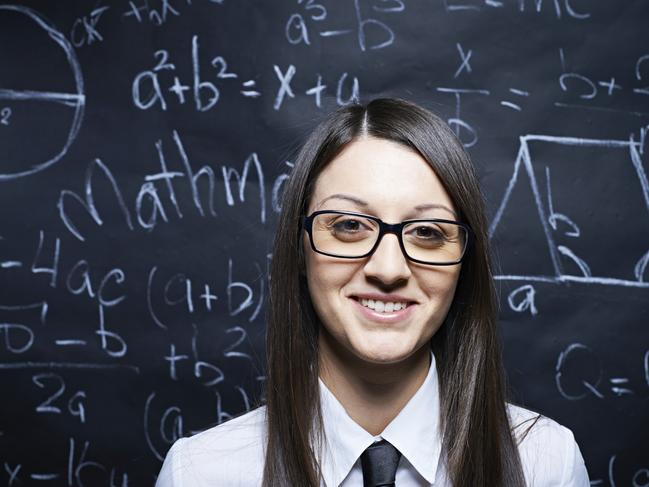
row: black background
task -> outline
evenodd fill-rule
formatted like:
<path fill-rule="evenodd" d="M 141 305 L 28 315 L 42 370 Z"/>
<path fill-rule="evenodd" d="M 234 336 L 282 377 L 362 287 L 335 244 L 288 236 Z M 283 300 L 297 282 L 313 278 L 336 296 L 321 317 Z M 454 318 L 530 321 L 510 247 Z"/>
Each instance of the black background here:
<path fill-rule="evenodd" d="M 175 438 L 206 428 L 243 411 L 261 399 L 264 375 L 264 315 L 270 246 L 278 210 L 276 201 L 298 143 L 327 112 L 359 95 L 362 101 L 381 94 L 408 98 L 440 114 L 455 129 L 477 165 L 487 199 L 495 247 L 506 363 L 515 400 L 573 429 L 595 486 L 649 486 L 649 227 L 649 194 L 645 132 L 649 123 L 649 4 L 643 1 L 527 0 L 313 0 L 270 2 L 183 0 L 137 0 L 107 2 L 27 2 L 20 8 L 0 6 L 0 468 L 0 485 L 152 485 L 166 451 Z M 211 198 L 208 172 L 215 182 Z"/>

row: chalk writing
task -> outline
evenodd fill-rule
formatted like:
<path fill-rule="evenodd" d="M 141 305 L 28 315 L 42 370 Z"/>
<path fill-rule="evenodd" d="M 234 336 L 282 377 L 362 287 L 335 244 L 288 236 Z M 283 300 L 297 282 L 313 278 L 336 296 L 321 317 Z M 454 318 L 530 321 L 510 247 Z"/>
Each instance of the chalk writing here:
<path fill-rule="evenodd" d="M 212 68 L 204 77 L 201 73 L 201 59 L 199 53 L 199 45 L 198 36 L 194 35 L 191 42 L 191 59 L 192 67 L 191 82 L 186 83 L 182 81 L 182 75 L 177 74 L 176 64 L 169 62 L 169 51 L 164 49 L 156 51 L 153 56 L 158 62 L 152 69 L 143 71 L 137 74 L 132 83 L 132 97 L 134 105 L 141 110 L 146 110 L 156 107 L 164 111 L 168 109 L 169 92 L 175 96 L 175 102 L 183 106 L 191 100 L 196 111 L 205 112 L 214 108 L 221 98 L 221 90 L 214 82 L 207 79 L 221 80 L 236 79 L 240 76 L 231 71 L 225 58 L 219 55 L 212 58 L 210 64 Z M 244 97 L 253 98 L 259 97 L 262 93 L 254 89 L 257 81 L 250 79 L 240 83 L 243 89 L 239 91 Z M 166 73 L 171 73 L 162 80 L 161 76 Z M 173 81 L 170 80 L 173 73 Z"/>
<path fill-rule="evenodd" d="M 94 42 L 99 42 L 103 41 L 103 37 L 98 29 L 98 23 L 102 16 L 111 7 L 105 6 L 93 8 L 89 15 L 78 18 L 73 23 L 70 33 L 70 41 L 77 48 L 86 45 L 90 45 Z"/>
<path fill-rule="evenodd" d="M 7 126 L 10 124 L 10 120 L 12 113 L 12 111 L 10 107 L 3 107 L 0 111 L 0 125 L 4 125 Z"/>
<path fill-rule="evenodd" d="M 606 469 L 606 479 L 594 478 L 591 474 L 590 486 L 605 486 L 614 487 L 628 485 L 634 487 L 646 487 L 649 483 L 649 468 L 636 466 L 631 468 L 630 472 L 622 470 L 624 475 L 621 479 L 620 470 L 616 465 L 618 454 L 612 454 L 608 459 Z"/>
<path fill-rule="evenodd" d="M 591 347 L 581 343 L 572 343 L 559 354 L 555 368 L 555 383 L 558 391 L 563 398 L 573 401 L 593 397 L 601 399 L 608 397 L 618 397 L 638 394 L 638 388 L 649 388 L 649 377 L 647 373 L 647 358 L 649 350 L 637 362 L 638 370 L 642 370 L 644 384 L 634 385 L 630 377 L 608 377 L 605 381 L 604 372 L 604 366 Z"/>
<path fill-rule="evenodd" d="M 466 89 L 454 88 L 438 87 L 437 92 L 450 93 L 455 96 L 455 116 L 448 119 L 447 122 L 454 130 L 456 134 L 466 149 L 473 146 L 478 142 L 478 135 L 476 130 L 467 122 L 461 118 L 461 96 L 465 94 L 473 94 L 488 95 L 491 93 L 487 90 L 481 89 Z"/>
<path fill-rule="evenodd" d="M 514 7 L 519 14 L 531 11 L 538 14 L 543 13 L 548 10 L 554 13 L 556 19 L 560 19 L 564 16 L 580 20 L 585 20 L 591 17 L 591 13 L 575 6 L 575 2 L 570 0 L 553 0 L 549 1 L 539 0 L 519 0 L 512 2 L 506 2 L 503 0 L 444 0 L 444 4 L 446 12 L 478 11 L 482 11 L 485 7 L 489 9 L 504 9 L 504 7 Z"/>
<path fill-rule="evenodd" d="M 57 485 L 65 485 L 71 487 L 84 487 L 88 485 L 104 485 L 108 487 L 128 487 L 128 476 L 126 472 L 120 474 L 118 469 L 96 461 L 87 459 L 91 443 L 87 440 L 78 448 L 75 438 L 69 437 L 66 463 L 61 465 L 49 472 L 30 471 L 29 467 L 20 463 L 14 464 L 4 461 L 4 469 L 8 476 L 7 486 L 20 485 L 27 485 L 28 479 L 34 481 L 57 481 Z M 92 483 L 88 483 L 88 478 L 92 478 Z M 32 481 L 28 485 L 33 485 Z"/>
<path fill-rule="evenodd" d="M 144 0 L 138 3 L 137 1 L 128 1 L 128 8 L 122 15 L 126 18 L 130 18 L 135 20 L 139 23 L 146 21 L 158 26 L 163 25 L 171 16 L 179 16 L 180 12 L 172 4 L 171 0 L 151 0 L 158 8 L 152 8 L 149 3 L 149 0 Z"/>
<path fill-rule="evenodd" d="M 535 305 L 535 297 L 536 291 L 534 286 L 528 284 L 517 288 L 509 293 L 507 300 L 511 309 L 517 312 L 529 311 L 532 316 L 537 315 L 538 311 Z"/>
<path fill-rule="evenodd" d="M 555 102 L 554 106 L 565 108 L 574 108 L 622 113 L 626 113 L 641 117 L 646 117 L 648 113 L 634 110 L 621 109 L 591 104 L 590 101 L 600 101 L 604 98 L 609 99 L 618 97 L 626 91 L 638 95 L 649 95 L 649 90 L 645 87 L 632 87 L 624 86 L 616 81 L 616 77 L 612 75 L 605 79 L 597 79 L 584 73 L 567 70 L 564 50 L 560 49 L 560 56 L 562 72 L 558 79 L 561 91 L 578 97 L 578 101 L 585 100 L 588 104 L 575 103 L 571 101 L 567 102 Z M 638 57 L 634 66 L 628 68 L 632 69 L 637 81 L 643 81 L 643 63 L 649 59 L 649 55 L 643 55 Z"/>
<path fill-rule="evenodd" d="M 578 147 L 588 147 L 606 149 L 621 149 L 627 151 L 627 161 L 633 168 L 638 179 L 637 191 L 645 207 L 643 210 L 649 211 L 649 182 L 641 162 L 638 144 L 631 135 L 628 140 L 587 139 L 538 135 L 525 135 L 520 137 L 520 146 L 513 173 L 495 216 L 490 226 L 489 234 L 493 236 L 503 215 L 507 210 L 510 196 L 519 181 L 521 169 L 524 170 L 530 184 L 537 213 L 545 238 L 555 275 L 532 275 L 526 276 L 513 274 L 499 275 L 495 279 L 508 280 L 522 280 L 559 283 L 572 281 L 585 283 L 635 287 L 649 287 L 644 277 L 648 259 L 645 254 L 641 254 L 634 267 L 628 273 L 635 275 L 635 280 L 593 275 L 587 262 L 575 254 L 569 247 L 555 243 L 554 231 L 559 229 L 558 225 L 560 221 L 568 225 L 568 229 L 563 232 L 570 237 L 580 236 L 578 224 L 563 214 L 554 212 L 551 187 L 548 183 L 547 207 L 543 203 L 533 164 L 533 160 L 530 148 L 531 142 Z M 571 274 L 564 270 L 562 256 L 566 257 L 575 264 L 579 271 L 579 275 Z M 548 181 L 550 177 L 549 168 L 545 173 Z"/>
<path fill-rule="evenodd" d="M 46 2 L 34 9 L 18 5 L 0 5 L 0 153 L 0 307 L 1 443 L 0 484 L 117 487 L 152 484 L 172 443 L 248 411 L 265 399 L 264 342 L 274 227 L 295 161 L 316 157 L 296 148 L 329 110 L 382 96 L 406 97 L 442 115 L 474 161 L 487 204 L 503 318 L 503 339 L 509 371 L 530 408 L 558 418 L 575 433 L 594 485 L 649 486 L 641 418 L 649 389 L 649 347 L 644 330 L 649 282 L 649 188 L 647 174 L 649 51 L 640 41 L 649 5 L 577 0 L 444 0 L 440 2 L 408 2 L 401 0 L 290 0 L 284 3 L 211 0 L 102 0 L 64 10 Z M 460 190 L 458 208 L 470 206 Z M 293 236 L 305 238 L 296 221 Z M 432 275 L 443 269 L 412 269 Z"/>
<path fill-rule="evenodd" d="M 338 79 L 336 87 L 336 101 L 339 106 L 344 106 L 359 101 L 360 91 L 358 77 L 353 77 L 348 80 L 348 73 L 344 72 Z M 296 74 L 296 70 L 295 66 L 291 65 L 283 72 L 279 66 L 274 66 L 275 73 L 280 83 L 275 99 L 273 108 L 278 111 L 282 106 L 286 97 L 295 98 L 291 83 L 293 78 Z M 319 109 L 322 105 L 322 95 L 328 86 L 323 83 L 322 75 L 318 74 L 316 83 L 313 87 L 306 89 L 304 93 L 310 96 L 314 96 L 314 103 Z"/>
<path fill-rule="evenodd" d="M 10 165 L 10 161 L 3 161 L 3 166 L 0 170 L 0 182 L 27 176 L 43 170 L 56 163 L 64 157 L 74 141 L 81 126 L 85 104 L 84 85 L 80 67 L 72 46 L 65 37 L 35 11 L 26 7 L 9 5 L 0 5 L 0 14 L 7 12 L 16 12 L 26 16 L 47 33 L 48 37 L 62 49 L 68 62 L 74 81 L 74 90 L 70 93 L 8 89 L 0 87 L 0 100 L 11 100 L 17 102 L 25 102 L 30 101 L 60 103 L 72 108 L 74 113 L 66 141 L 58 153 L 44 161 L 19 161 Z M 3 108 L 0 117 L 4 126 L 8 124 L 12 113 L 12 109 Z M 15 166 L 14 170 L 8 171 L 6 166 Z"/>
<path fill-rule="evenodd" d="M 135 229 L 133 214 L 138 225 L 143 229 L 152 231 L 160 221 L 168 222 L 170 217 L 156 183 L 162 180 L 166 186 L 168 202 L 180 219 L 184 218 L 173 185 L 173 179 L 184 176 L 191 190 L 193 205 L 200 215 L 216 217 L 216 182 L 214 169 L 207 164 L 195 171 L 179 134 L 174 130 L 172 137 L 183 167 L 185 171 L 169 171 L 161 140 L 157 144 L 161 172 L 146 175 L 133 205 L 135 210 L 130 210 L 120 186 L 111 169 L 101 159 L 95 159 L 88 164 L 85 177 L 85 187 L 84 196 L 66 188 L 62 190 L 57 204 L 59 215 L 66 228 L 80 241 L 86 241 L 84 233 L 71 215 L 68 205 L 74 202 L 82 208 L 98 226 L 102 226 L 104 222 L 94 199 L 95 178 L 94 174 L 97 169 L 108 184 L 119 208 L 125 225 L 131 230 Z M 262 224 L 266 222 L 266 193 L 263 169 L 256 153 L 252 153 L 244 162 L 242 171 L 224 164 L 220 166 L 222 177 L 225 204 L 230 207 L 246 202 L 246 191 L 248 187 L 249 173 L 255 174 L 258 181 L 259 218 Z M 198 182 L 206 178 L 209 183 L 209 190 L 207 194 L 208 210 L 204 209 Z"/>
<path fill-rule="evenodd" d="M 457 43 L 456 46 L 461 59 L 461 63 L 452 77 L 456 78 L 465 71 L 469 75 L 472 71 L 472 67 L 471 69 L 470 61 L 473 51 L 469 50 L 465 53 L 460 43 Z"/>
<path fill-rule="evenodd" d="M 352 0 L 355 20 L 354 28 L 332 29 L 322 29 L 317 32 L 321 38 L 332 38 L 349 35 L 356 33 L 356 40 L 361 51 L 382 49 L 391 46 L 395 41 L 395 34 L 392 28 L 385 22 L 376 18 L 367 16 L 364 11 L 363 6 L 371 5 L 374 11 L 386 14 L 403 12 L 406 4 L 400 0 L 384 0 L 377 2 L 363 2 L 359 0 Z M 285 38 L 292 45 L 302 44 L 311 45 L 312 41 L 310 32 L 312 28 L 309 24 L 320 26 L 328 17 L 328 11 L 324 3 L 318 3 L 313 0 L 296 0 L 297 5 L 301 6 L 300 11 L 291 14 L 285 24 Z"/>
<path fill-rule="evenodd" d="M 45 384 L 48 382 L 55 384 L 54 393 L 49 396 L 45 401 L 38 405 L 35 409 L 37 413 L 50 413 L 61 414 L 61 408 L 56 402 L 63 394 L 66 388 L 64 380 L 60 375 L 53 373 L 40 373 L 32 376 L 32 380 L 34 384 L 43 389 L 50 388 Z M 73 416 L 78 417 L 81 423 L 85 423 L 86 420 L 84 402 L 81 400 L 86 398 L 86 393 L 80 389 L 72 395 L 67 402 L 67 411 Z"/>

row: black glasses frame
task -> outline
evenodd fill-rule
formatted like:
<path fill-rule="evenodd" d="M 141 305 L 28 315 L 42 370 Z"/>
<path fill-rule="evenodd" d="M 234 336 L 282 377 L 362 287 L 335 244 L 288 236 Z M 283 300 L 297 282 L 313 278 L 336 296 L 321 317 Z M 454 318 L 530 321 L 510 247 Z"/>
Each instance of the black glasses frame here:
<path fill-rule="evenodd" d="M 307 216 L 302 216 L 300 222 L 302 227 L 308 234 L 312 250 L 320 254 L 338 258 L 353 259 L 365 258 L 373 254 L 378 247 L 384 235 L 391 233 L 397 236 L 403 255 L 409 260 L 420 264 L 429 265 L 456 265 L 462 262 L 468 254 L 474 237 L 472 229 L 466 223 L 445 219 L 421 219 L 407 220 L 400 223 L 390 224 L 384 222 L 376 217 L 360 213 L 331 210 L 319 210 Z M 318 250 L 314 243 L 312 232 L 312 227 L 315 217 L 324 213 L 331 214 L 338 214 L 362 217 L 376 222 L 379 227 L 379 234 L 373 247 L 365 254 L 353 257 L 336 255 Z M 467 239 L 462 255 L 457 261 L 441 263 L 422 261 L 409 256 L 404 246 L 402 233 L 405 225 L 419 222 L 434 222 L 455 224 L 466 229 Z"/>

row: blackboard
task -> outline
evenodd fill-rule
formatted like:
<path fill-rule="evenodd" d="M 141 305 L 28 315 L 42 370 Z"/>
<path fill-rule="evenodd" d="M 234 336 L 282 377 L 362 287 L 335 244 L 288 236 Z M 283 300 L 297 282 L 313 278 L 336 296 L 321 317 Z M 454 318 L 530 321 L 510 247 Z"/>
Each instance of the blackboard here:
<path fill-rule="evenodd" d="M 219 0 L 119 0 L 111 2 L 27 2 L 0 6 L 0 463 L 0 485 L 121 486 L 151 485 L 173 440 L 214 425 L 264 400 L 264 325 L 271 243 L 281 193 L 297 145 L 324 115 L 338 106 L 383 95 L 403 97 L 419 103 L 447 119 L 474 159 L 486 194 L 494 246 L 506 364 L 515 400 L 573 429 L 595 486 L 649 486 L 649 185 L 647 176 L 649 113 L 649 5 L 646 1 L 522 0 L 286 0 L 278 3 Z"/>

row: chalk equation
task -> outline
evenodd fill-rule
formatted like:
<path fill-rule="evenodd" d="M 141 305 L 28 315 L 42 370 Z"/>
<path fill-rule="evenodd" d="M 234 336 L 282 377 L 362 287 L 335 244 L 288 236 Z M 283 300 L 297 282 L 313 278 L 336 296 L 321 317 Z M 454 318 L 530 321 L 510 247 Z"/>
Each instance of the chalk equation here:
<path fill-rule="evenodd" d="M 66 139 L 57 154 L 44 156 L 42 160 L 22 160 L 17 156 L 18 160 L 8 160 L 9 153 L 3 159 L 0 169 L 0 182 L 7 181 L 31 175 L 47 168 L 61 160 L 66 154 L 76 138 L 82 122 L 85 104 L 84 84 L 80 66 L 72 46 L 62 34 L 36 11 L 27 7 L 11 5 L 0 5 L 0 26 L 15 21 L 16 15 L 28 17 L 34 29 L 42 29 L 56 48 L 62 50 L 68 65 L 60 69 L 70 69 L 74 82 L 69 92 L 55 92 L 44 90 L 28 90 L 15 86 L 9 87 L 0 85 L 0 128 L 16 123 L 18 107 L 21 103 L 34 102 L 42 103 L 46 110 L 45 104 L 61 104 L 71 109 L 73 113 Z M 14 107 L 2 106 L 6 102 L 15 103 Z M 41 46 L 46 53 L 52 46 Z M 23 120 L 23 125 L 28 122 Z"/>
<path fill-rule="evenodd" d="M 49 471 L 35 471 L 25 464 L 5 461 L 3 465 L 8 487 L 23 485 L 58 485 L 72 487 L 98 486 L 117 487 L 129 487 L 128 473 L 117 467 L 105 464 L 94 460 L 90 440 L 81 441 L 70 436 L 65 447 L 67 451 L 66 457 L 61 459 L 60 464 L 52 467 Z"/>
<path fill-rule="evenodd" d="M 649 288 L 647 269 L 649 262 L 649 227 L 646 216 L 649 211 L 649 183 L 640 156 L 641 147 L 632 134 L 628 140 L 589 139 L 540 135 L 524 135 L 519 138 L 520 146 L 511 177 L 489 229 L 490 237 L 497 233 L 502 220 L 510 212 L 516 213 L 516 218 L 533 218 L 543 235 L 544 243 L 550 263 L 547 269 L 552 272 L 523 275 L 509 273 L 497 275 L 495 279 L 504 280 L 559 283 L 568 282 Z M 582 215 L 583 223 L 560 211 L 553 196 L 552 172 L 560 170 L 557 165 L 551 170 L 549 165 L 543 169 L 545 193 L 541 190 L 533 147 L 549 147 L 553 148 L 578 148 L 577 152 L 589 149 L 614 153 L 608 160 L 620 165 L 621 170 L 628 167 L 630 176 L 635 177 L 635 184 L 623 191 L 635 193 L 636 207 L 646 215 L 637 227 L 617 224 L 609 240 L 599 231 L 597 238 L 591 245 L 597 245 L 601 252 L 596 255 L 598 259 L 609 259 L 606 265 L 601 261 L 591 263 L 572 248 L 585 238 L 582 226 L 597 224 L 593 222 L 594 214 Z M 627 230 L 629 237 L 636 231 L 643 235 L 648 246 L 634 256 L 626 256 L 624 262 L 620 261 L 620 266 L 611 267 L 610 259 L 619 248 L 619 240 Z M 522 184 L 524 177 L 531 193 L 534 215 L 523 215 L 510 207 L 510 199 L 517 187 Z M 595 265 L 600 269 L 614 269 L 619 276 L 599 275 L 592 270 Z M 569 164 L 563 164 L 562 169 L 569 168 Z M 604 248 L 607 244 L 613 247 Z M 588 197 L 587 189 L 584 196 Z M 558 240 L 566 242 L 561 244 Z"/>
<path fill-rule="evenodd" d="M 141 110 L 156 108 L 166 112 L 171 103 L 180 105 L 191 104 L 197 112 L 206 112 L 215 108 L 222 97 L 223 83 L 238 83 L 240 95 L 245 98 L 258 98 L 263 94 L 257 85 L 257 81 L 253 78 L 238 82 L 239 74 L 230 68 L 226 59 L 218 54 L 209 61 L 211 68 L 209 72 L 201 71 L 201 62 L 198 36 L 194 35 L 191 41 L 191 61 L 192 71 L 190 76 L 182 77 L 174 62 L 170 60 L 169 51 L 163 49 L 153 52 L 155 66 L 139 73 L 133 78 L 131 96 L 134 106 Z M 297 69 L 292 64 L 285 68 L 273 64 L 273 71 L 277 84 L 273 105 L 274 110 L 279 110 L 286 98 L 296 98 L 293 84 Z M 335 81 L 335 98 L 338 105 L 343 106 L 360 101 L 359 78 L 344 72 Z M 319 72 L 314 77 L 314 84 L 304 88 L 304 95 L 312 96 L 316 107 L 321 109 L 323 96 L 327 95 L 331 82 L 327 82 Z"/>
<path fill-rule="evenodd" d="M 153 56 L 156 62 L 155 66 L 151 69 L 140 72 L 135 77 L 132 84 L 132 97 L 134 105 L 141 110 L 146 110 L 156 106 L 163 111 L 167 110 L 167 96 L 174 96 L 177 103 L 183 106 L 190 98 L 194 103 L 195 109 L 200 112 L 208 111 L 216 105 L 221 96 L 221 90 L 214 81 L 210 81 L 202 79 L 198 36 L 194 35 L 191 41 L 191 62 L 192 70 L 190 82 L 184 83 L 176 73 L 176 65 L 169 60 L 169 52 L 163 49 L 155 52 Z M 239 79 L 239 75 L 229 69 L 227 61 L 221 56 L 211 57 L 210 64 L 213 69 L 210 78 L 217 80 Z M 256 80 L 249 79 L 240 83 L 240 94 L 245 97 L 256 98 L 262 94 L 255 89 Z M 160 77 L 168 71 L 170 79 L 173 74 L 173 82 L 163 88 L 161 86 Z"/>
<path fill-rule="evenodd" d="M 554 97 L 563 99 L 552 103 L 558 108 L 582 111 L 609 112 L 645 118 L 649 116 L 649 112 L 644 112 L 618 105 L 622 96 L 649 96 L 649 87 L 644 85 L 649 78 L 649 54 L 640 55 L 632 66 L 628 69 L 633 72 L 635 86 L 622 86 L 613 74 L 606 79 L 596 79 L 570 68 L 566 60 L 565 49 L 559 48 L 559 68 L 556 80 L 549 88 L 559 88 Z M 532 102 L 534 93 L 528 89 L 524 89 L 520 86 L 495 89 L 491 87 L 467 88 L 460 85 L 466 80 L 472 80 L 475 76 L 472 61 L 473 57 L 482 54 L 477 48 L 464 45 L 458 42 L 456 48 L 458 56 L 456 69 L 452 77 L 457 86 L 436 86 L 435 91 L 443 96 L 453 96 L 455 100 L 454 115 L 448 118 L 447 122 L 466 148 L 474 147 L 479 139 L 478 131 L 468 114 L 463 116 L 462 103 L 466 98 L 486 98 L 490 102 L 494 96 L 498 98 L 499 106 L 514 112 L 524 112 L 528 104 Z M 646 132 L 649 126 L 642 126 L 638 150 L 642 154 Z M 621 77 L 630 73 L 619 73 Z"/>
<path fill-rule="evenodd" d="M 495 11 L 512 11 L 521 14 L 528 12 L 539 14 L 544 14 L 547 12 L 558 20 L 565 18 L 570 18 L 580 20 L 586 20 L 590 18 L 591 14 L 589 10 L 583 8 L 583 5 L 571 0 L 552 0 L 548 1 L 540 0 L 518 0 L 514 1 L 496 0 L 443 0 L 444 7 L 447 12 L 479 12 L 488 10 Z"/>
<path fill-rule="evenodd" d="M 649 486 L 649 464 L 641 456 L 645 444 L 641 409 L 649 394 L 649 347 L 642 332 L 649 281 L 649 181 L 646 173 L 649 124 L 649 49 L 640 42 L 647 6 L 565 0 L 443 0 L 435 3 L 400 0 L 288 0 L 281 3 L 216 0 L 121 0 L 76 4 L 67 10 L 44 4 L 36 9 L 17 5 L 0 5 L 0 121 L 2 226 L 0 236 L 0 369 L 5 397 L 0 416 L 0 486 L 45 485 L 116 487 L 151 485 L 171 444 L 251 409 L 264 400 L 264 319 L 268 304 L 272 235 L 288 180 L 294 168 L 294 147 L 327 111 L 382 95 L 412 99 L 442 115 L 474 160 L 489 197 L 496 284 L 503 289 L 504 342 L 513 372 L 532 369 L 539 386 L 523 378 L 519 393 L 537 397 L 529 408 L 554 414 L 576 433 L 594 486 Z M 517 332 L 540 341 L 516 348 Z"/>
<path fill-rule="evenodd" d="M 125 9 L 122 14 L 123 18 L 132 20 L 138 23 L 150 23 L 156 26 L 160 26 L 166 23 L 170 19 L 174 17 L 179 17 L 182 13 L 184 8 L 189 7 L 201 1 L 199 0 L 177 0 L 129 0 Z M 203 0 L 208 3 L 221 5 L 225 3 L 225 0 Z"/>
<path fill-rule="evenodd" d="M 348 5 L 353 8 L 354 21 L 353 26 L 340 29 L 332 29 L 322 27 L 329 24 L 332 19 L 325 3 L 312 0 L 295 0 L 297 11 L 289 16 L 285 26 L 285 36 L 290 45 L 311 45 L 314 31 L 322 39 L 344 37 L 355 34 L 357 44 L 361 51 L 383 49 L 393 44 L 395 40 L 395 32 L 387 23 L 369 15 L 364 12 L 371 9 L 372 13 L 391 14 L 404 12 L 406 7 L 405 2 L 401 0 L 376 1 L 352 0 Z"/>
<path fill-rule="evenodd" d="M 96 8 L 95 8 L 88 14 L 75 19 L 69 33 L 70 41 L 77 49 L 86 45 L 91 45 L 96 42 L 102 42 L 104 39 L 99 29 L 99 23 L 103 15 L 111 8 L 108 6 L 101 6 Z"/>
<path fill-rule="evenodd" d="M 73 333 L 70 328 L 49 320 L 49 316 L 60 311 L 51 299 L 24 304 L 0 303 L 0 374 L 29 379 L 32 393 L 23 399 L 23 414 L 52 418 L 48 424 L 77 422 L 81 426 L 96 426 L 107 400 L 90 390 L 96 373 L 116 374 L 129 381 L 144 373 L 141 366 L 129 363 L 132 348 L 123 326 L 110 327 L 106 317 L 119 315 L 123 305 L 133 306 L 133 300 L 141 300 L 141 307 L 148 310 L 151 330 L 157 330 L 167 349 L 154 357 L 149 350 L 149 359 L 172 382 L 187 384 L 193 383 L 211 393 L 213 404 L 205 400 L 204 405 L 211 413 L 211 425 L 219 424 L 240 412 L 250 410 L 255 402 L 248 385 L 228 377 L 228 369 L 257 368 L 258 360 L 251 350 L 252 345 L 246 325 L 259 319 L 267 284 L 269 255 L 261 262 L 240 262 L 233 258 L 228 258 L 223 272 L 215 268 L 214 276 L 227 275 L 227 283 L 201 281 L 186 272 L 169 272 L 167 265 L 161 269 L 154 264 L 147 273 L 138 276 L 117 266 L 109 269 L 98 269 L 89 259 L 72 257 L 61 238 L 41 230 L 34 241 L 31 255 L 15 255 L 2 261 L 3 278 L 15 280 L 20 272 L 44 283 L 53 293 L 58 290 L 97 308 L 97 322 L 88 324 L 88 330 L 78 329 Z M 93 456 L 90 441 L 73 436 L 69 438 L 69 450 L 62 468 L 56 465 L 56 456 L 35 468 L 33 459 L 21 460 L 19 455 L 6 454 L 3 458 L 8 485 L 22 485 L 32 481 L 82 487 L 88 485 L 129 486 L 129 470 Z M 178 438 L 199 432 L 205 428 L 204 418 L 198 421 L 185 419 L 184 406 L 152 390 L 142 402 L 142 434 L 152 455 L 161 461 L 168 447 Z M 205 319 L 206 315 L 232 318 L 233 323 L 224 326 Z M 253 276 L 245 280 L 237 277 L 238 270 L 252 266 Z M 78 351 L 87 351 L 84 356 L 96 357 L 94 363 L 67 358 L 80 355 Z M 134 288 L 133 279 L 141 280 L 138 288 L 145 289 L 145 293 L 135 296 L 127 290 Z M 177 309 L 184 313 L 183 317 L 168 321 Z M 223 406 L 222 395 L 228 395 L 230 407 Z M 116 377 L 110 384 L 119 389 L 121 380 Z M 42 352 L 48 348 L 52 355 L 44 361 Z M 256 375 L 256 382 L 262 384 L 266 376 Z M 177 334 L 186 326 L 192 333 Z M 233 406 L 232 397 L 239 397 L 239 403 Z"/>
<path fill-rule="evenodd" d="M 24 259 L 5 260 L 2 267 L 7 271 L 24 271 L 29 275 L 45 275 L 49 277 L 46 282 L 53 290 L 61 287 L 71 295 L 92 304 L 96 311 L 95 340 L 65 335 L 51 337 L 53 349 L 76 349 L 97 346 L 111 359 L 127 356 L 128 344 L 121 333 L 110 328 L 106 316 L 119 314 L 111 310 L 128 301 L 128 274 L 118 266 L 103 272 L 96 270 L 87 259 L 74 259 L 67 269 L 62 269 L 63 253 L 60 237 L 47 238 L 44 232 L 40 230 L 31 265 L 23 266 Z M 169 328 L 161 317 L 179 309 L 184 312 L 187 320 L 200 313 L 244 318 L 250 324 L 260 316 L 265 297 L 268 262 L 248 262 L 256 276 L 249 282 L 237 278 L 234 258 L 227 259 L 227 281 L 222 292 L 217 290 L 217 283 L 206 282 L 199 284 L 184 272 L 162 273 L 156 265 L 151 267 L 147 275 L 140 278 L 146 290 L 145 296 L 140 297 L 148 311 L 151 324 L 165 330 Z M 3 336 L 3 352 L 15 357 L 28 357 L 35 345 L 40 330 L 47 330 L 47 315 L 51 308 L 47 301 L 25 304 L 0 303 L 0 313 L 10 314 L 11 318 L 0 318 L 0 332 Z M 252 357 L 234 349 L 246 340 L 246 330 L 239 326 L 222 330 L 227 335 L 235 333 L 238 339 L 223 352 L 225 357 L 243 357 L 252 361 Z M 54 368 L 76 367 L 74 363 L 55 364 L 27 362 L 0 363 L 0 369 L 33 368 L 37 367 Z M 75 364 L 79 368 L 122 367 L 139 373 L 139 368 L 122 363 Z M 170 378 L 176 379 L 175 366 L 177 361 L 186 359 L 175 354 L 175 345 L 171 344 L 169 356 L 164 359 L 170 363 Z M 193 336 L 193 356 L 196 363 L 200 362 L 196 350 L 197 330 Z M 205 362 L 195 368 L 215 368 Z M 44 248 L 52 246 L 51 253 L 46 256 Z"/>
<path fill-rule="evenodd" d="M 622 113 L 644 118 L 649 117 L 649 112 L 645 112 L 620 106 L 609 106 L 624 96 L 631 96 L 641 102 L 645 96 L 649 95 L 649 88 L 646 84 L 649 79 L 649 54 L 644 54 L 637 57 L 632 65 L 627 68 L 633 75 L 633 84 L 627 84 L 623 85 L 619 78 L 628 78 L 628 72 L 612 73 L 604 79 L 598 79 L 594 76 L 569 68 L 566 59 L 565 51 L 562 47 L 559 52 L 561 67 L 561 73 L 558 80 L 561 91 L 572 97 L 569 101 L 554 101 L 555 106 L 564 108 Z"/>
<path fill-rule="evenodd" d="M 595 351 L 587 345 L 582 343 L 571 343 L 558 356 L 555 368 L 555 386 L 560 395 L 565 399 L 572 401 L 576 401 L 591 397 L 601 399 L 626 396 L 645 396 L 649 390 L 649 349 L 634 361 L 641 380 L 634 382 L 629 375 L 621 376 L 614 374 L 605 374 L 606 369 Z"/>
<path fill-rule="evenodd" d="M 620 487 L 624 486 L 637 487 L 644 487 L 649 485 L 649 468 L 646 462 L 642 465 L 634 465 L 630 470 L 619 467 L 619 463 L 626 460 L 623 455 L 615 454 L 609 456 L 608 460 L 604 469 L 606 470 L 605 478 L 602 478 L 598 475 L 591 475 L 590 486 L 603 487 Z M 602 470 L 601 466 L 598 470 Z M 620 461 L 619 457 L 622 457 Z"/>

